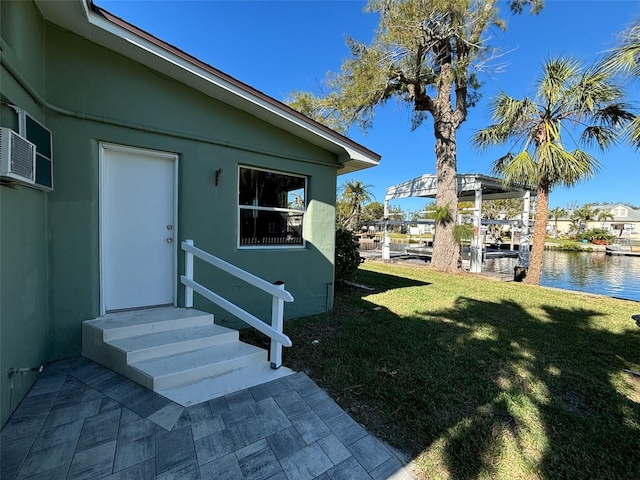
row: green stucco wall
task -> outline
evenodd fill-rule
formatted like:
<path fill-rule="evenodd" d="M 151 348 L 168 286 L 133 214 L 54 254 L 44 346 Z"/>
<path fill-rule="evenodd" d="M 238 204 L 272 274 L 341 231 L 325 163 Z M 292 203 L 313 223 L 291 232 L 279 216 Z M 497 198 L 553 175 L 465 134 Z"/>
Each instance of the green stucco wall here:
<path fill-rule="evenodd" d="M 5 100 L 19 105 L 40 118 L 54 134 L 54 191 L 49 193 L 22 187 L 15 190 L 0 187 L 2 215 L 2 320 L 0 326 L 2 353 L 0 372 L 12 366 L 32 365 L 81 353 L 81 322 L 99 316 L 100 310 L 99 189 L 99 144 L 104 142 L 177 153 L 179 157 L 178 184 L 178 239 L 193 239 L 197 246 L 270 281 L 283 280 L 296 301 L 285 305 L 285 316 L 290 319 L 331 309 L 333 298 L 334 217 L 337 157 L 330 153 L 246 113 L 207 96 L 69 32 L 44 24 L 30 2 L 1 2 L 3 26 L 22 18 L 24 28 L 2 29 L 2 39 L 17 46 L 14 61 L 34 89 L 51 104 L 71 111 L 139 125 L 148 131 L 121 127 L 60 114 L 37 106 L 3 68 L 1 89 Z M 304 175 L 308 177 L 307 208 L 304 227 L 306 248 L 268 249 L 238 249 L 237 244 L 237 204 L 238 164 Z M 270 318 L 271 299 L 237 280 L 198 265 L 195 279 L 266 320 Z M 196 295 L 196 307 L 215 312 L 217 322 L 238 328 L 243 325 Z M 21 278 L 9 303 L 4 302 L 8 294 L 7 278 Z M 4 424 L 9 408 L 4 381 L 2 396 L 2 420 Z M 3 107 L 2 125 L 12 126 L 13 111 Z M 37 66 L 23 63 L 34 51 L 41 60 Z M 34 31 L 38 32 L 32 45 L 24 45 L 24 37 Z M 212 141 L 194 141 L 179 137 L 183 133 Z M 173 132 L 178 136 L 150 133 L 149 128 Z M 214 171 L 223 169 L 219 184 L 215 186 Z M 183 256 L 179 253 L 178 276 L 183 270 Z M 23 255 L 14 255 L 8 248 L 19 248 Z M 29 345 L 21 358 L 21 341 Z M 181 304 L 184 292 L 179 285 L 178 297 Z M 241 148 L 222 146 L 221 141 Z M 4 349 L 10 341 L 16 346 Z"/>
<path fill-rule="evenodd" d="M 13 376 L 13 389 L 7 372 L 11 368 L 35 367 L 47 363 L 49 356 L 49 292 L 47 194 L 39 190 L 22 186 L 0 186 L 0 424 L 4 425 L 10 413 L 17 405 L 36 379 L 37 373 Z M 42 88 L 44 84 L 44 55 L 29 55 L 33 51 L 37 51 L 44 42 L 45 30 L 38 13 L 31 3 L 4 2 L 0 3 L 0 30 L 3 46 L 1 54 L 20 67 L 23 75 L 34 87 Z M 0 126 L 18 129 L 16 112 L 5 104 L 10 103 L 22 105 L 41 121 L 45 120 L 44 113 L 3 67 L 0 71 Z"/>
<path fill-rule="evenodd" d="M 50 115 L 48 126 L 55 131 L 55 190 L 50 196 L 51 256 L 55 281 L 52 286 L 51 306 L 53 334 L 52 354 L 59 357 L 79 347 L 79 319 L 88 319 L 99 315 L 99 192 L 98 150 L 100 141 L 178 153 L 179 157 L 179 186 L 178 235 L 181 240 L 192 238 L 199 247 L 268 280 L 283 280 L 297 301 L 284 307 L 287 317 L 296 317 L 330 309 L 333 275 L 333 231 L 337 158 L 327 152 L 245 113 L 197 92 L 103 48 L 85 41 L 70 33 L 50 31 L 47 38 L 47 63 L 58 66 L 55 80 L 47 84 L 47 101 L 68 109 L 161 130 L 198 136 L 245 147 L 250 151 L 89 122 L 62 115 Z M 237 177 L 239 164 L 274 169 L 308 176 L 309 209 L 305 221 L 306 249 L 237 249 Z M 240 302 L 256 295 L 249 287 L 237 281 L 225 279 L 218 271 L 199 269 L 203 273 L 199 280 L 213 290 Z M 270 301 L 266 297 L 263 303 L 250 302 L 253 312 L 269 319 Z M 219 313 L 217 321 L 239 327 L 227 314 Z M 214 182 L 214 171 L 221 168 L 223 172 L 218 187 Z M 197 300 L 196 307 L 214 310 L 212 305 Z M 300 162 L 299 157 L 326 164 Z M 257 152 L 275 152 L 277 156 Z"/>

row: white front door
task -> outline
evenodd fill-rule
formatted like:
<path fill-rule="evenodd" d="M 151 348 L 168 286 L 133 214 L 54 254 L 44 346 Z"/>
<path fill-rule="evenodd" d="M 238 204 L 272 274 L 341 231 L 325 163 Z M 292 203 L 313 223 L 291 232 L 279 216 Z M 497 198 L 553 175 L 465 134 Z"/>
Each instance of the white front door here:
<path fill-rule="evenodd" d="M 102 312 L 175 304 L 176 290 L 176 175 L 177 155 L 113 145 L 100 144 L 101 180 L 100 210 L 101 262 L 101 306 Z"/>

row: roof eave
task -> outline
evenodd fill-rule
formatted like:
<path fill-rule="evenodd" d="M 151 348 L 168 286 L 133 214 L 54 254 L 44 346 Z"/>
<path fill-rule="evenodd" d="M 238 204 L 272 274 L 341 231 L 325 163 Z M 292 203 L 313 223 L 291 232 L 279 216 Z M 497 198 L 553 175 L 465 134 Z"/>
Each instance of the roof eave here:
<path fill-rule="evenodd" d="M 349 173 L 378 165 L 381 157 L 376 153 L 300 113 L 284 104 L 224 73 L 95 5 L 92 0 L 78 0 L 70 2 L 52 2 L 45 0 L 35 0 L 44 18 L 55 24 L 164 74 L 218 100 L 243 110 L 260 119 L 335 154 L 341 167 L 338 174 Z"/>

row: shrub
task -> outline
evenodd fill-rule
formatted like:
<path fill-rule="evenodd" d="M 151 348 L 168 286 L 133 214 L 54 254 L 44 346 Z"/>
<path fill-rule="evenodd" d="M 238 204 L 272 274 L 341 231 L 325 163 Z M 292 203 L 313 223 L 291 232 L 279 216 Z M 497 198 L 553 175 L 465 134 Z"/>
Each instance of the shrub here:
<path fill-rule="evenodd" d="M 354 234 L 350 231 L 339 227 L 336 231 L 335 254 L 335 272 L 336 282 L 340 281 L 349 280 L 353 278 L 360 264 L 364 262 L 364 258 L 359 255 L 359 243 Z"/>
<path fill-rule="evenodd" d="M 585 239 L 593 243 L 601 244 L 606 243 L 613 240 L 614 236 L 609 233 L 605 230 L 597 228 L 593 228 L 577 235 L 577 240 L 583 240 Z"/>

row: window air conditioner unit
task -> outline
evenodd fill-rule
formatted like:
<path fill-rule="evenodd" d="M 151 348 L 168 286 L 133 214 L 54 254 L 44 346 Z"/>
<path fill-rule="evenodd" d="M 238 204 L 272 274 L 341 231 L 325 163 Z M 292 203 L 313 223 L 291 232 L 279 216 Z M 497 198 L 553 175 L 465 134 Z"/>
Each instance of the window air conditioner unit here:
<path fill-rule="evenodd" d="M 0 177 L 6 178 L 28 184 L 34 184 L 35 179 L 36 149 L 35 145 L 19 135 L 9 128 L 4 127 L 0 127 Z"/>

